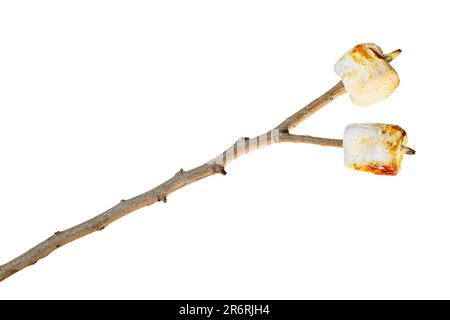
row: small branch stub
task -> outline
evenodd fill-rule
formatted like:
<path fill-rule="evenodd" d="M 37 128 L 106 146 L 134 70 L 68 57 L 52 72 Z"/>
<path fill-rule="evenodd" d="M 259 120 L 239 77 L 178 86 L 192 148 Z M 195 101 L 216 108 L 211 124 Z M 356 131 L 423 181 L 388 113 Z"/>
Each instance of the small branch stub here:
<path fill-rule="evenodd" d="M 158 202 L 168 203 L 167 202 L 167 196 L 158 192 L 155 192 L 155 196 L 156 196 Z"/>
<path fill-rule="evenodd" d="M 212 166 L 212 169 L 214 173 L 218 173 L 222 175 L 226 175 L 227 173 L 224 166 L 222 165 L 220 165 L 216 163 L 215 162 Z"/>

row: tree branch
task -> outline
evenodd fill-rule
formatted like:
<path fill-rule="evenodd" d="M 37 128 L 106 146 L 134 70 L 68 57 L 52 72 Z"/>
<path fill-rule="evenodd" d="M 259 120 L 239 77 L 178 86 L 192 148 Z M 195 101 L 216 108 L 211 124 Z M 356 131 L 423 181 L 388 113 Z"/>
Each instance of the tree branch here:
<path fill-rule="evenodd" d="M 342 139 L 337 139 L 323 138 L 305 135 L 281 134 L 283 135 L 280 135 L 280 142 L 306 143 L 319 145 L 323 146 L 342 147 L 343 143 Z"/>
<path fill-rule="evenodd" d="M 241 138 L 225 151 L 209 161 L 189 171 L 179 170 L 173 177 L 154 188 L 142 194 L 127 200 L 123 200 L 108 210 L 82 223 L 63 231 L 57 231 L 50 237 L 16 258 L 0 266 L 0 282 L 13 274 L 35 263 L 57 249 L 66 244 L 96 231 L 102 230 L 112 222 L 134 211 L 159 201 L 166 202 L 169 195 L 177 190 L 194 182 L 218 173 L 226 175 L 225 166 L 242 155 L 258 149 L 262 147 L 281 142 L 308 143 L 326 146 L 342 147 L 342 140 L 322 138 L 302 135 L 291 135 L 289 131 L 337 97 L 346 92 L 342 82 L 340 82 L 321 96 L 285 120 L 273 129 L 262 135 L 252 138 Z M 386 59 L 392 60 L 398 55 L 399 50 L 386 55 Z M 408 149 L 406 153 L 413 152 Z"/>

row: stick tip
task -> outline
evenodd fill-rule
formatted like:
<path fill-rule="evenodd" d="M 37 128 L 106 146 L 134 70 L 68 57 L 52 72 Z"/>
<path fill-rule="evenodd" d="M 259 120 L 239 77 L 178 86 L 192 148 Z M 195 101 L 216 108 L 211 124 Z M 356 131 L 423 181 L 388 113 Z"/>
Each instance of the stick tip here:
<path fill-rule="evenodd" d="M 416 154 L 416 151 L 413 149 L 403 145 L 402 147 L 402 151 L 403 153 L 408 155 L 412 155 Z"/>
<path fill-rule="evenodd" d="M 384 55 L 384 57 L 386 61 L 390 62 L 396 58 L 400 55 L 402 51 L 401 49 L 396 49 L 398 50 L 395 50 L 391 52 Z"/>

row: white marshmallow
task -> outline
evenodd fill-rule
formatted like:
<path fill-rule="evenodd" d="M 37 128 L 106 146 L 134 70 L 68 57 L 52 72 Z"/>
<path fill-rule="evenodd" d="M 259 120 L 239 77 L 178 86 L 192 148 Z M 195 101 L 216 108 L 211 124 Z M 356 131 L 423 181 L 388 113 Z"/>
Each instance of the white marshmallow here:
<path fill-rule="evenodd" d="M 374 123 L 363 123 L 359 124 L 351 124 L 346 127 L 343 140 L 344 160 L 345 165 L 354 169 L 381 175 L 395 175 L 399 172 L 403 156 L 402 145 L 406 146 L 407 140 L 406 132 L 400 127 L 395 125 Z"/>
<path fill-rule="evenodd" d="M 370 43 L 358 45 L 346 53 L 339 59 L 334 68 L 336 72 L 342 79 L 344 85 L 353 103 L 359 106 L 364 106 L 372 104 L 381 100 L 389 96 L 397 87 L 399 83 L 399 78 L 396 72 L 384 58 L 381 48 L 374 44 Z"/>

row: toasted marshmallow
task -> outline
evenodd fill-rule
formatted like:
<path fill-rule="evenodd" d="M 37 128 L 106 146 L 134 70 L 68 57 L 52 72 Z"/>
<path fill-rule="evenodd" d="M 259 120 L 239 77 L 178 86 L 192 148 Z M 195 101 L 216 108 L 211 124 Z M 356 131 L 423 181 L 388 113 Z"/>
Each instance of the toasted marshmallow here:
<path fill-rule="evenodd" d="M 396 125 L 373 123 L 362 123 L 360 124 L 351 124 L 346 127 L 343 140 L 344 158 L 345 165 L 354 169 L 369 172 L 380 175 L 395 175 L 399 172 L 403 156 L 402 146 L 406 147 L 407 139 L 406 133 L 403 129 Z"/>
<path fill-rule="evenodd" d="M 371 43 L 357 45 L 346 53 L 339 59 L 334 68 L 336 72 L 342 79 L 344 85 L 353 103 L 359 106 L 364 106 L 372 104 L 381 100 L 387 97 L 396 89 L 399 84 L 399 78 L 396 72 L 385 59 L 381 48 L 376 45 Z"/>

